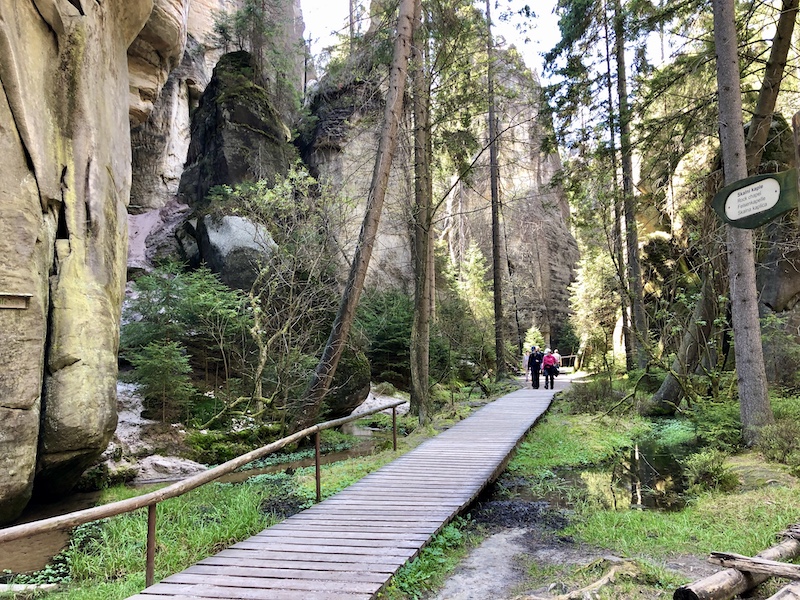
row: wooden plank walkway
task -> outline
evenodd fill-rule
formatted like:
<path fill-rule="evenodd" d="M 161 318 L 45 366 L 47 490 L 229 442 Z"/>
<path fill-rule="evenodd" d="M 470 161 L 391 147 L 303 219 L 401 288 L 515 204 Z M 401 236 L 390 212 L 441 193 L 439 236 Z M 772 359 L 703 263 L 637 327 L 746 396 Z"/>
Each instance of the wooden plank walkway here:
<path fill-rule="evenodd" d="M 285 600 L 366 600 L 374 598 L 396 571 L 419 553 L 423 546 L 500 474 L 519 441 L 547 408 L 554 391 L 527 389 L 515 391 L 481 408 L 471 416 L 332 497 L 145 589 L 128 600 L 211 599 Z M 557 383 L 556 391 L 565 385 L 563 379 Z"/>

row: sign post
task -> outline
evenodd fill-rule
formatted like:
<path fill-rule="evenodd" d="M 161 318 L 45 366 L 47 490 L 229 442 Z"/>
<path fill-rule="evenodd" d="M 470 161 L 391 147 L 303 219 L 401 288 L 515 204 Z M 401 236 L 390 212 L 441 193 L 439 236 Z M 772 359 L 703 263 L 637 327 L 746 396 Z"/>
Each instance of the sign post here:
<path fill-rule="evenodd" d="M 792 122 L 793 135 L 795 151 L 795 164 L 800 168 L 800 110 L 793 115 Z M 798 198 L 799 207 L 800 205 L 800 195 Z M 799 189 L 800 188 L 800 184 L 798 184 Z"/>
<path fill-rule="evenodd" d="M 723 188 L 713 197 L 712 206 L 720 219 L 736 228 L 753 229 L 770 221 L 782 214 L 798 206 L 800 195 L 798 191 L 798 170 L 794 168 L 784 172 L 759 175 L 740 180 Z"/>

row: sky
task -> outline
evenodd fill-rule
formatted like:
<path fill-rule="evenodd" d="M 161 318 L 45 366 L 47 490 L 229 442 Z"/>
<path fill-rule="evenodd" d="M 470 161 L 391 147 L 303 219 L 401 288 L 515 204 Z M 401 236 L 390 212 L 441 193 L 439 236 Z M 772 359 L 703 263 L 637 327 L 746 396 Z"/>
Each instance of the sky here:
<path fill-rule="evenodd" d="M 493 33 L 497 39 L 504 38 L 507 46 L 514 44 L 522 54 L 527 65 L 541 75 L 541 53 L 551 49 L 558 40 L 559 36 L 557 20 L 552 12 L 557 0 L 498 0 L 499 9 L 492 7 Z M 312 53 L 317 57 L 325 46 L 331 45 L 335 40 L 335 33 L 347 33 L 347 18 L 350 0 L 301 0 L 304 21 L 306 26 L 304 37 L 312 40 Z M 537 17 L 532 24 L 533 29 L 526 35 L 531 40 L 526 42 L 525 37 L 517 32 L 511 24 L 502 22 L 499 17 L 503 6 L 510 5 L 520 7 L 526 4 L 533 6 Z M 485 6 L 484 0 L 476 0 L 476 6 L 483 10 Z M 356 0 L 364 5 L 370 0 Z"/>

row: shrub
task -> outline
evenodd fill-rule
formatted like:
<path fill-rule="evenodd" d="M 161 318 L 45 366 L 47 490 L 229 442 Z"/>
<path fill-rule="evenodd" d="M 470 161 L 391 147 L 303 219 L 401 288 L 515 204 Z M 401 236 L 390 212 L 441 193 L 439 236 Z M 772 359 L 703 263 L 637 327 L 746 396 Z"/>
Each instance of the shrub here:
<path fill-rule="evenodd" d="M 130 359 L 134 367 L 133 378 L 141 387 L 141 392 L 144 399 L 157 404 L 160 408 L 162 420 L 166 422 L 170 416 L 174 416 L 186 408 L 196 391 L 189 378 L 191 367 L 187 356 L 182 347 L 176 342 L 164 342 L 152 341 L 140 350 L 131 352 Z"/>
<path fill-rule="evenodd" d="M 710 490 L 723 491 L 731 491 L 736 488 L 739 482 L 737 475 L 729 468 L 724 465 L 726 455 L 721 451 L 714 449 L 707 449 L 692 455 L 684 461 L 685 471 L 690 487 L 690 492 L 697 493 Z"/>
<path fill-rule="evenodd" d="M 365 293 L 359 307 L 357 316 L 358 324 L 368 340 L 367 356 L 369 360 L 373 379 L 388 382 L 400 389 L 408 390 L 410 385 L 410 341 L 413 313 L 413 300 L 409 295 L 398 289 L 388 291 Z"/>
<path fill-rule="evenodd" d="M 599 377 L 584 381 L 575 381 L 567 391 L 563 393 L 563 399 L 570 402 L 570 411 L 574 414 L 602 412 L 609 409 L 616 402 L 620 399 L 620 393 L 613 390 L 612 385 L 608 378 Z"/>
<path fill-rule="evenodd" d="M 786 420 L 780 420 L 773 424 L 764 426 L 760 431 L 760 439 L 758 447 L 766 459 L 796 467 L 800 467 L 800 424 L 794 421 Z"/>
<path fill-rule="evenodd" d="M 727 452 L 731 452 L 740 447 L 742 441 L 740 415 L 738 403 L 729 399 L 720 401 L 716 401 L 709 399 L 699 399 L 686 411 L 697 432 L 698 441 L 707 446 Z"/>

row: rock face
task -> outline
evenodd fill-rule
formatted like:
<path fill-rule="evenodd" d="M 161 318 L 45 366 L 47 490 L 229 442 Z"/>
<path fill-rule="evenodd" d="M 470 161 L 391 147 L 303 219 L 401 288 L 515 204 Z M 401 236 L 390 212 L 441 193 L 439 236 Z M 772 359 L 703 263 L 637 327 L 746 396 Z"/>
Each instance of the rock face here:
<path fill-rule="evenodd" d="M 85 466 L 104 450 L 116 426 L 115 398 L 119 320 L 124 285 L 127 244 L 126 208 L 130 185 L 129 98 L 127 50 L 153 11 L 153 0 L 107 2 L 38 0 L 0 3 L 0 151 L 4 164 L 0 174 L 0 292 L 29 298 L 25 309 L 0 309 L 0 424 L 0 522 L 16 518 L 34 491 L 57 496 L 71 487 Z"/>
<path fill-rule="evenodd" d="M 551 185 L 553 177 L 562 167 L 558 154 L 543 152 L 541 146 L 549 125 L 539 114 L 539 83 L 531 73 L 515 62 L 513 53 L 507 53 L 508 67 L 498 73 L 502 85 L 517 92 L 513 99 L 500 101 L 497 112 L 501 133 L 498 142 L 499 188 L 501 192 L 501 238 L 504 242 L 503 263 L 509 265 L 504 277 L 504 308 L 507 319 L 517 310 L 522 331 L 507 330 L 508 341 L 517 342 L 531 325 L 537 326 L 544 336 L 546 344 L 557 343 L 569 312 L 569 287 L 579 255 L 577 243 L 568 227 L 569 207 L 563 189 Z M 452 259 L 458 264 L 471 244 L 477 244 L 485 257 L 492 257 L 491 193 L 490 188 L 489 151 L 477 161 L 477 174 L 468 182 L 460 182 L 448 197 L 444 233 Z M 488 134 L 483 139 L 484 148 L 488 145 Z"/>
<path fill-rule="evenodd" d="M 502 197 L 504 250 L 509 268 L 505 278 L 504 298 L 508 319 L 517 306 L 522 338 L 530 324 L 538 326 L 547 340 L 556 339 L 569 311 L 568 292 L 578 257 L 578 246 L 568 227 L 569 208 L 563 191 L 550 185 L 553 177 L 562 167 L 558 155 L 540 150 L 548 126 L 538 114 L 539 83 L 511 52 L 505 56 L 509 66 L 502 71 L 503 85 L 516 91 L 515 100 L 507 100 L 497 108 L 503 132 L 499 146 L 500 186 Z M 313 172 L 336 192 L 354 200 L 341 225 L 344 255 L 352 256 L 364 212 L 382 117 L 382 91 L 364 80 L 334 87 L 323 81 L 310 109 L 319 121 L 306 143 L 304 157 Z M 413 198 L 413 159 L 403 147 L 414 149 L 410 141 L 398 147 L 366 283 L 373 287 L 398 287 L 411 293 L 413 287 L 409 198 Z M 454 187 L 439 218 L 443 224 L 441 238 L 446 242 L 452 259 L 457 265 L 474 243 L 491 262 L 491 211 L 489 183 L 489 151 L 478 157 L 473 178 Z M 509 341 L 517 340 L 517 332 L 509 330 Z M 489 137 L 484 131 L 484 146 Z"/>
<path fill-rule="evenodd" d="M 192 132 L 186 166 L 181 179 L 178 193 L 183 201 L 194 206 L 205 204 L 208 191 L 215 185 L 234 185 L 241 182 L 263 179 L 272 180 L 278 175 L 285 175 L 296 156 L 294 148 L 289 142 L 290 132 L 273 106 L 265 89 L 254 82 L 254 64 L 249 53 L 235 52 L 222 57 L 214 70 L 214 74 L 192 119 Z"/>
<path fill-rule="evenodd" d="M 343 255 L 353 257 L 358 240 L 379 142 L 383 115 L 384 90 L 367 79 L 330 88 L 321 87 L 311 104 L 311 111 L 317 119 L 317 125 L 305 142 L 304 159 L 313 174 L 330 186 L 336 196 L 353 200 L 349 204 L 341 207 L 340 221 L 335 227 Z M 413 148 L 401 142 L 396 150 L 376 239 L 380 241 L 374 245 L 365 285 L 369 287 L 399 287 L 409 293 L 413 292 L 409 198 L 413 198 L 413 156 Z"/>

